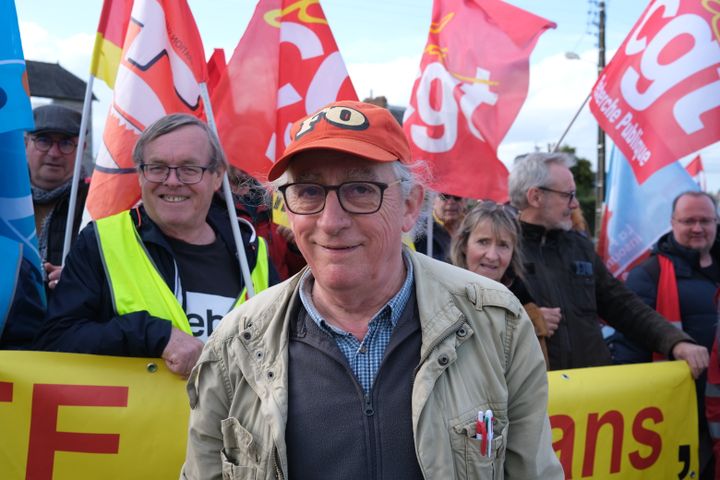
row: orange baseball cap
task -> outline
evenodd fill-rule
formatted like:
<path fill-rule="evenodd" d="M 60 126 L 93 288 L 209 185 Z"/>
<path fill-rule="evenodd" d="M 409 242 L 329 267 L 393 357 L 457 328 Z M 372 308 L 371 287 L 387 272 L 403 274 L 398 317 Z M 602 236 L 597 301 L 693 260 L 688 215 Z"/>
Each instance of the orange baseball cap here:
<path fill-rule="evenodd" d="M 407 164 L 411 162 L 410 148 L 402 127 L 387 109 L 372 104 L 356 101 L 340 101 L 329 104 L 315 113 L 296 122 L 291 129 L 291 141 L 283 154 L 268 171 L 268 181 L 274 181 L 282 175 L 295 155 L 304 151 L 318 149 L 327 149 L 341 151 L 373 161 L 384 162 L 400 161 Z"/>

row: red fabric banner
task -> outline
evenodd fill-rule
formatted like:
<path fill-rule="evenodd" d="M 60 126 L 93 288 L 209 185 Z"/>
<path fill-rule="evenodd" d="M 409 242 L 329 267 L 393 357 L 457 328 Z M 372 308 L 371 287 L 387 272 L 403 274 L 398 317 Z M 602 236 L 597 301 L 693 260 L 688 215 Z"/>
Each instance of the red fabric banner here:
<path fill-rule="evenodd" d="M 433 176 L 431 187 L 435 190 L 465 197 L 507 201 L 507 170 L 497 157 L 497 149 L 516 117 L 527 95 L 529 79 L 529 57 L 541 33 L 547 29 L 556 27 L 554 23 L 499 0 L 435 0 L 431 26 L 420 68 L 421 72 L 414 85 L 409 107 L 405 115 L 404 127 L 411 144 L 414 159 L 428 161 Z"/>
<path fill-rule="evenodd" d="M 589 107 L 600 125 L 629 160 L 638 183 L 643 183 L 659 169 L 720 139 L 720 22 L 720 4 L 714 1 L 680 0 L 673 2 L 655 0 L 650 3 L 594 86 Z"/>
<path fill-rule="evenodd" d="M 224 72 L 227 64 L 224 49 L 220 48 L 215 48 L 210 58 L 207 63 L 208 79 L 208 89 L 211 94 L 218 83 Z"/>
<path fill-rule="evenodd" d="M 133 0 L 105 0 L 102 9 L 98 25 L 98 33 L 102 34 L 105 39 L 122 48 L 129 23 L 130 12 L 132 8 Z"/>
<path fill-rule="evenodd" d="M 246 171 L 260 180 L 265 180 L 267 171 L 284 150 L 289 140 L 289 132 L 293 122 L 336 100 L 357 100 L 357 96 L 350 80 L 327 21 L 318 0 L 260 0 L 247 29 L 232 55 L 224 75 L 214 89 L 212 96 L 213 109 L 220 138 L 230 163 Z"/>
<path fill-rule="evenodd" d="M 166 114 L 175 113 L 188 113 L 204 119 L 204 111 L 200 97 L 199 83 L 205 81 L 207 76 L 203 46 L 193 17 L 186 0 L 135 0 L 116 81 L 112 104 L 109 111 L 86 206 L 92 219 L 98 219 L 133 207 L 140 200 L 140 190 L 136 170 L 131 157 L 133 147 L 140 133 L 149 125 Z"/>

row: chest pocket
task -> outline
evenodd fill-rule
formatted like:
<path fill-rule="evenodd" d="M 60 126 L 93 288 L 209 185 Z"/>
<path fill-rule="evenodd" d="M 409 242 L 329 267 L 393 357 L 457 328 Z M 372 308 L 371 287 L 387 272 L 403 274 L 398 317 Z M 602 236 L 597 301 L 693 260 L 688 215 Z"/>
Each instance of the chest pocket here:
<path fill-rule="evenodd" d="M 486 452 L 481 452 L 481 440 L 476 439 L 476 415 L 472 414 L 451 427 L 451 441 L 455 471 L 459 480 L 502 480 L 504 476 L 504 465 L 507 442 L 508 421 L 503 414 L 494 418 L 494 437 L 491 443 L 491 451 L 489 457 Z"/>
<path fill-rule="evenodd" d="M 221 428 L 223 440 L 223 448 L 221 452 L 222 468 L 222 475 L 224 480 L 252 480 L 256 479 L 258 470 L 259 454 L 257 445 L 254 441 L 253 436 L 244 428 L 240 424 L 234 416 L 221 421 Z"/>
<path fill-rule="evenodd" d="M 580 313 L 587 312 L 593 312 L 593 316 L 596 311 L 596 301 L 595 280 L 593 268 L 593 264 L 588 261 L 576 260 L 571 263 L 570 272 L 571 270 L 571 281 L 573 288 L 571 294 L 573 299 L 573 303 Z"/>

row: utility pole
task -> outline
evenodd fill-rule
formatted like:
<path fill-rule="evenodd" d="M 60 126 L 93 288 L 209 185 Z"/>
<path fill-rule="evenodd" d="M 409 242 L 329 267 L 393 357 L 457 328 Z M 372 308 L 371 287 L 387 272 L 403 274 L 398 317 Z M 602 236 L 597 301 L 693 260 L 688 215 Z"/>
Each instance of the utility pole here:
<path fill-rule="evenodd" d="M 598 239 L 601 229 L 602 218 L 605 189 L 605 170 L 606 148 L 606 140 L 605 133 L 602 128 L 598 124 L 597 141 L 597 156 L 596 192 L 595 238 Z M 606 16 L 604 0 L 599 0 L 598 25 L 598 77 L 600 76 L 605 67 L 605 22 Z"/>

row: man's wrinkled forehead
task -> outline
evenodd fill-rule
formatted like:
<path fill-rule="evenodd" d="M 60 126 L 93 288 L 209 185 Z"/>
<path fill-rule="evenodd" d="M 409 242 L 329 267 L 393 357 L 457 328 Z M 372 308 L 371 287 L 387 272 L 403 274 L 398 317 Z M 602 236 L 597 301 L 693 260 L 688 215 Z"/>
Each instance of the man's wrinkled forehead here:
<path fill-rule="evenodd" d="M 332 181 L 373 180 L 379 180 L 384 169 L 392 168 L 389 164 L 375 162 L 342 152 L 322 149 L 321 150 L 301 152 L 292 159 L 287 172 L 291 181 L 318 182 L 325 181 L 332 177 Z"/>
<path fill-rule="evenodd" d="M 376 166 L 369 166 L 365 167 L 352 167 L 344 169 L 336 169 L 333 173 L 344 181 L 361 180 L 377 180 L 379 176 Z M 300 182 L 311 182 L 320 183 L 329 176 L 327 170 L 316 168 L 299 169 L 296 172 L 292 165 L 289 170 L 291 181 Z"/>

